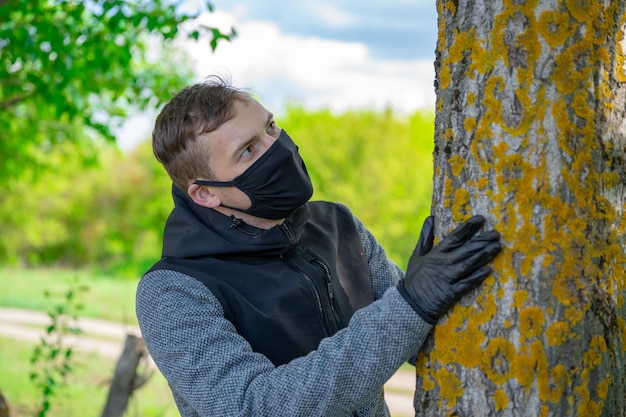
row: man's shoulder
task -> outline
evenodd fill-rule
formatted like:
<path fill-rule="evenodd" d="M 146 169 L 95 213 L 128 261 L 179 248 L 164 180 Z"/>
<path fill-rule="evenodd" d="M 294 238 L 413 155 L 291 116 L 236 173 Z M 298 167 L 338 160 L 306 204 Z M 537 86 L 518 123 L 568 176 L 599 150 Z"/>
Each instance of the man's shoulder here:
<path fill-rule="evenodd" d="M 350 208 L 346 205 L 342 203 L 322 200 L 315 200 L 317 201 L 312 201 L 308 203 L 309 206 L 312 211 L 317 213 L 318 212 L 326 213 L 331 212 L 336 212 L 347 213 L 352 215 Z"/>
<path fill-rule="evenodd" d="M 191 282 L 197 281 L 193 276 L 193 275 L 182 271 L 177 268 L 172 268 L 167 265 L 163 265 L 159 262 L 143 274 L 139 281 L 138 285 L 149 286 L 187 286 Z"/>
<path fill-rule="evenodd" d="M 137 299 L 147 299 L 152 300 L 166 297 L 172 302 L 183 302 L 189 298 L 198 299 L 203 300 L 211 304 L 221 304 L 219 290 L 216 295 L 213 289 L 200 279 L 192 274 L 184 272 L 175 268 L 170 268 L 164 266 L 160 268 L 152 268 L 142 276 L 137 285 L 136 292 Z"/>

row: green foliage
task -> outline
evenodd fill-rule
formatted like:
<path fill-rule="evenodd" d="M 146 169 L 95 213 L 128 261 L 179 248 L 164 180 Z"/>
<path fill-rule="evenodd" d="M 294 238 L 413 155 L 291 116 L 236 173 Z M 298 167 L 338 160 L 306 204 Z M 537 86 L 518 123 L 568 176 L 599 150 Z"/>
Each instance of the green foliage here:
<path fill-rule="evenodd" d="M 308 112 L 301 108 L 291 107 L 280 124 L 290 135 L 299 146 L 315 187 L 314 199 L 341 202 L 349 206 L 352 210 L 386 248 L 389 256 L 401 266 L 405 265 L 417 239 L 423 221 L 430 213 L 432 181 L 432 156 L 434 128 L 434 114 L 418 112 L 404 119 L 398 118 L 389 110 L 382 113 L 371 111 L 356 111 L 335 115 L 328 111 Z"/>
<path fill-rule="evenodd" d="M 4 133 L 0 145 L 0 181 L 18 176 L 27 164 L 46 164 L 39 151 L 47 151 L 60 143 L 86 141 L 90 136 L 114 140 L 110 129 L 123 119 L 130 108 L 139 109 L 156 106 L 191 80 L 190 66 L 184 65 L 186 57 L 173 44 L 182 24 L 195 16 L 178 13 L 173 3 L 163 0 L 97 0 L 89 1 L 67 0 L 0 0 L 0 130 Z M 202 33 L 197 30 L 185 35 L 195 40 L 208 35 L 214 47 L 218 39 L 228 39 L 235 34 L 225 35 L 213 28 L 201 27 Z"/>
<path fill-rule="evenodd" d="M 87 287 L 80 284 L 77 277 L 71 286 L 64 294 L 52 310 L 48 312 L 51 322 L 46 328 L 45 335 L 33 349 L 31 359 L 33 370 L 30 374 L 30 379 L 40 393 L 40 405 L 37 412 L 37 417 L 45 417 L 50 409 L 52 398 L 59 393 L 59 389 L 64 386 L 67 376 L 74 370 L 73 348 L 66 345 L 67 336 L 80 334 L 80 330 L 75 325 L 82 306 L 80 302 L 80 294 L 87 291 Z M 52 297 L 52 293 L 45 291 L 45 297 Z"/>
<path fill-rule="evenodd" d="M 71 158 L 71 150 L 81 144 L 65 143 L 54 148 L 49 154 L 59 170 L 41 181 L 15 181 L 12 192 L 0 197 L 0 218 L 4 224 L 3 237 L 0 241 L 0 261 L 6 264 L 44 265 L 63 264 L 78 267 L 90 265 L 124 276 L 136 277 L 160 256 L 162 226 L 172 206 L 170 194 L 170 181 L 165 172 L 152 155 L 150 144 L 145 143 L 130 154 L 123 154 L 111 145 L 101 144 L 98 150 L 99 163 L 86 168 Z"/>
<path fill-rule="evenodd" d="M 150 142 L 145 142 L 126 155 L 109 144 L 68 143 L 56 145 L 47 155 L 48 161 L 59 169 L 43 172 L 29 166 L 23 181 L 14 181 L 13 192 L 0 196 L 0 219 L 4 233 L 0 241 L 0 263 L 9 264 L 42 265 L 59 264 L 77 267 L 95 267 L 114 275 L 136 278 L 160 257 L 163 224 L 172 208 L 171 183 L 165 171 L 153 156 Z M 349 206 L 387 249 L 389 256 L 403 267 L 417 239 L 423 219 L 429 214 L 431 198 L 433 115 L 429 113 L 416 113 L 403 119 L 390 112 L 358 111 L 336 115 L 327 111 L 309 112 L 295 107 L 289 109 L 279 124 L 286 129 L 298 144 L 315 186 L 314 198 L 342 202 Z M 98 154 L 98 161 L 85 168 L 75 154 Z"/>

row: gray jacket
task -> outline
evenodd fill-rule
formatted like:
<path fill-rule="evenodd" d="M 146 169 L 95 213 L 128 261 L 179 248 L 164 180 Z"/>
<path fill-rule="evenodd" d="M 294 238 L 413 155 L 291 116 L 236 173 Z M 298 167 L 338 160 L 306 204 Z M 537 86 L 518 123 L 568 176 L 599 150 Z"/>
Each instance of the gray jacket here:
<path fill-rule="evenodd" d="M 138 285 L 136 303 L 138 321 L 151 356 L 169 383 L 182 417 L 213 416 L 298 416 L 359 417 L 388 416 L 389 412 L 384 400 L 383 385 L 403 363 L 417 353 L 431 328 L 409 305 L 394 286 L 403 276 L 403 272 L 387 258 L 384 249 L 355 217 L 369 266 L 375 302 L 355 313 L 347 327 L 322 341 L 317 349 L 284 365 L 276 367 L 264 356 L 253 351 L 248 343 L 225 317 L 220 302 L 205 286 L 193 277 L 171 270 L 156 270 L 145 275 Z"/>

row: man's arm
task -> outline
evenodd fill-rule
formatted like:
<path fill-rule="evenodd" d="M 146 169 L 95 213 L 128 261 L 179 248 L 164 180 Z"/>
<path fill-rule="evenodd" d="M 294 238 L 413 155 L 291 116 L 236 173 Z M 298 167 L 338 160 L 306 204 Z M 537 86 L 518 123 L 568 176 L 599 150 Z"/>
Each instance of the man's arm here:
<path fill-rule="evenodd" d="M 354 221 L 361 239 L 369 267 L 374 295 L 375 300 L 381 298 L 387 289 L 395 285 L 404 278 L 404 271 L 387 257 L 385 249 L 378 242 L 372 234 L 357 217 L 353 215 Z"/>
<path fill-rule="evenodd" d="M 146 275 L 139 284 L 137 295 L 137 313 L 141 329 L 150 353 L 169 383 L 181 410 L 196 410 L 183 416 L 204 415 L 345 416 L 388 380 L 398 367 L 420 348 L 431 328 L 411 307 L 394 287 L 390 289 L 379 300 L 355 313 L 348 327 L 321 342 L 318 350 L 277 368 L 263 355 L 253 352 L 249 345 L 224 316 L 220 303 L 205 286 L 193 278 L 176 272 L 160 270 Z"/>

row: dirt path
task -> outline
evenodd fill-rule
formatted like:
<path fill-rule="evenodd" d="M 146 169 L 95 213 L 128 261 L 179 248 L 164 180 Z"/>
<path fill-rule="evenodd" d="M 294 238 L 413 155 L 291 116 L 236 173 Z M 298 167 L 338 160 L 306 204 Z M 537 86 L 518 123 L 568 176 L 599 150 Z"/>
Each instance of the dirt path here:
<path fill-rule="evenodd" d="M 136 327 L 102 320 L 81 318 L 77 326 L 84 332 L 82 336 L 70 336 L 66 338 L 67 343 L 77 349 L 89 352 L 96 352 L 104 357 L 114 360 L 118 360 L 123 348 L 123 341 L 128 333 L 139 336 L 141 331 Z M 38 342 L 43 334 L 45 326 L 50 325 L 50 319 L 45 313 L 20 309 L 0 308 L 0 335 L 34 342 Z M 391 378 L 385 386 L 385 396 L 393 417 L 409 417 L 415 415 L 412 403 L 413 398 L 412 393 L 415 386 L 415 378 L 412 372 L 399 371 Z"/>

